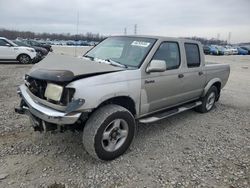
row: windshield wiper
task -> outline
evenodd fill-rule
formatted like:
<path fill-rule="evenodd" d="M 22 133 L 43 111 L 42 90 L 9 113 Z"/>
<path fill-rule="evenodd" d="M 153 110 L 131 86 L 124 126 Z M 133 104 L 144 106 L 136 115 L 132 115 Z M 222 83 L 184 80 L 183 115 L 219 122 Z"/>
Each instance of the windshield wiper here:
<path fill-rule="evenodd" d="M 117 66 L 125 68 L 128 68 L 128 66 L 121 63 L 117 61 L 115 61 L 110 58 L 111 59 L 106 59 L 104 60 L 108 62 L 112 65 Z"/>
<path fill-rule="evenodd" d="M 92 61 L 94 60 L 94 57 L 87 55 L 82 56 L 88 58 Z"/>

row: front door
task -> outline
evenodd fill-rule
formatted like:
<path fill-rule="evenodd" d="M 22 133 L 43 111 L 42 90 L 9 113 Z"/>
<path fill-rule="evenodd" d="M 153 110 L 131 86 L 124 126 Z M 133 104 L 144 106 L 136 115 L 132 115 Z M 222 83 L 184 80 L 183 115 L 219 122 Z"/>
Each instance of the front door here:
<path fill-rule="evenodd" d="M 178 103 L 182 101 L 183 74 L 182 74 L 180 53 L 179 42 L 163 42 L 158 49 L 151 60 L 162 60 L 166 62 L 167 71 L 161 72 L 154 72 L 146 74 L 142 79 L 141 105 L 141 114 L 144 115 L 170 106 Z"/>

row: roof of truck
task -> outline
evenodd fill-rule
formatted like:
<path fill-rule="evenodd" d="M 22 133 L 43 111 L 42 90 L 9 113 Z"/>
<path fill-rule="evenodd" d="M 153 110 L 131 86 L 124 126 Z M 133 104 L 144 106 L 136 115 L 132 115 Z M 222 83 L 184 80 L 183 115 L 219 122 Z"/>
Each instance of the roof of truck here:
<path fill-rule="evenodd" d="M 194 42 L 199 43 L 199 41 L 188 39 L 183 38 L 179 37 L 172 37 L 162 36 L 146 35 L 115 35 L 110 37 L 134 37 L 149 38 L 163 40 L 172 40 L 181 41 L 190 42 Z"/>

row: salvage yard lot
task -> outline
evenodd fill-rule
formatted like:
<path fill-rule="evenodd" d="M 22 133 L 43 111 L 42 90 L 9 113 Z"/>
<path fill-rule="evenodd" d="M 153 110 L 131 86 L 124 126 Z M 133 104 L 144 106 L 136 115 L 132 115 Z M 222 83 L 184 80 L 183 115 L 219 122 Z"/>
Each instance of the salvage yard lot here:
<path fill-rule="evenodd" d="M 46 187 L 56 182 L 64 184 L 70 187 L 166 187 L 249 187 L 250 183 L 250 66 L 250 56 L 206 56 L 207 61 L 230 64 L 231 72 L 229 80 L 226 86 L 222 91 L 221 97 L 214 110 L 205 114 L 200 114 L 191 110 L 166 119 L 160 122 L 146 125 L 140 124 L 135 140 L 126 154 L 111 162 L 104 162 L 96 161 L 86 153 L 81 142 L 82 136 L 80 132 L 69 132 L 54 134 L 49 133 L 43 134 L 33 131 L 29 124 L 28 118 L 14 113 L 14 107 L 19 104 L 19 99 L 16 93 L 16 89 L 23 81 L 23 76 L 33 65 L 0 64 L 0 187 Z M 74 55 L 75 48 L 69 48 L 55 47 L 53 52 Z M 76 55 L 80 55 L 86 48 L 76 48 Z"/>

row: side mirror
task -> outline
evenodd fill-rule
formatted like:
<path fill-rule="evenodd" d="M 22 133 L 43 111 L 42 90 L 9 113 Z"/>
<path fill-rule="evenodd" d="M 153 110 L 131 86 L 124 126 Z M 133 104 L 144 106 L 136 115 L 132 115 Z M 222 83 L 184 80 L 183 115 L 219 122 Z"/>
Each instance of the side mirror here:
<path fill-rule="evenodd" d="M 10 47 L 12 46 L 8 43 L 4 44 L 8 47 Z"/>
<path fill-rule="evenodd" d="M 154 72 L 162 72 L 166 71 L 167 68 L 166 63 L 164 60 L 152 60 L 146 70 L 147 73 Z"/>

